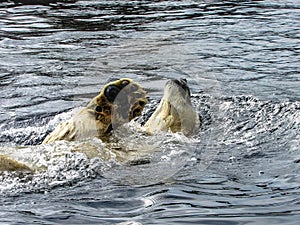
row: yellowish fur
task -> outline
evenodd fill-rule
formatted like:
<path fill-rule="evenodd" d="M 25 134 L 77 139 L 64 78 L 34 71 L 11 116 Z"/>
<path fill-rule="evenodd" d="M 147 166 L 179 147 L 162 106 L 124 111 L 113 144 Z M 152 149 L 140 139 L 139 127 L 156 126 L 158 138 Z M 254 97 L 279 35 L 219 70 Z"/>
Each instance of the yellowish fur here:
<path fill-rule="evenodd" d="M 51 133 L 47 136 L 42 144 L 51 143 L 58 140 L 65 140 L 69 141 L 76 140 L 81 140 L 90 137 L 98 137 L 102 139 L 106 138 L 112 126 L 119 126 L 131 120 L 136 116 L 140 115 L 147 101 L 146 97 L 146 93 L 138 84 L 127 78 L 123 78 L 116 81 L 108 83 L 96 97 L 92 99 L 90 103 L 85 107 L 76 115 L 68 121 L 62 123 Z M 114 102 L 109 101 L 105 94 L 105 90 L 110 86 L 119 87 L 120 91 L 120 97 L 116 97 Z M 124 109 L 120 109 L 118 102 L 121 98 Z M 126 114 L 124 118 L 119 114 L 124 114 L 124 110 Z"/>
<path fill-rule="evenodd" d="M 53 150 L 49 144 L 59 140 L 70 141 L 79 141 L 69 146 L 71 152 L 79 152 L 83 153 L 89 158 L 99 157 L 108 160 L 113 158 L 121 162 L 127 162 L 131 160 L 135 160 L 139 156 L 140 152 L 147 151 L 147 146 L 144 150 L 138 151 L 124 151 L 118 144 L 110 143 L 100 147 L 93 143 L 87 142 L 80 142 L 80 140 L 93 137 L 98 137 L 104 141 L 108 140 L 108 137 L 111 130 L 131 120 L 135 117 L 140 115 L 147 101 L 146 97 L 146 93 L 138 84 L 127 78 L 123 78 L 116 81 L 108 83 L 97 96 L 93 98 L 87 106 L 82 109 L 79 113 L 69 120 L 58 125 L 56 129 L 46 137 L 41 146 L 37 146 L 42 153 L 44 158 L 59 157 L 65 154 L 63 150 L 54 145 Z M 176 80 L 167 82 L 164 92 L 164 96 L 155 111 L 143 127 L 148 134 L 153 134 L 159 131 L 181 132 L 186 135 L 192 134 L 200 125 L 200 121 L 197 113 L 192 106 L 190 99 L 190 94 L 189 89 L 186 84 L 181 79 L 181 83 Z M 39 171 L 46 168 L 41 167 L 37 168 L 36 163 L 31 160 L 34 156 L 39 154 L 34 154 L 35 148 L 33 147 L 24 148 L 7 148 L 0 152 L 0 171 L 8 170 L 9 171 Z M 111 87 L 119 89 L 118 93 L 112 101 L 107 93 Z M 21 157 L 25 150 L 28 151 L 26 157 Z"/>

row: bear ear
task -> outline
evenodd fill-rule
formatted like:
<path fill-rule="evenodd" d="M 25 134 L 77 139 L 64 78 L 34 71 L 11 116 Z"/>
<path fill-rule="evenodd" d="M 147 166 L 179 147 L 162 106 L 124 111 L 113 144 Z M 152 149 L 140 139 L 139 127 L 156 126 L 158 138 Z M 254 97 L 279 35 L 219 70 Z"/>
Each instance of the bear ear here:
<path fill-rule="evenodd" d="M 130 80 L 125 79 L 121 81 L 121 88 L 123 88 L 129 84 L 130 84 Z"/>

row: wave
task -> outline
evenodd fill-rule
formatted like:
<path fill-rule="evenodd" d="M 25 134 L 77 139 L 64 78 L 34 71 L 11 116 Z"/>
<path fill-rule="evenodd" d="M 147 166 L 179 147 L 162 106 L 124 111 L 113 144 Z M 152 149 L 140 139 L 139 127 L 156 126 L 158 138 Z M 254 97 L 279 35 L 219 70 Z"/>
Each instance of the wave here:
<path fill-rule="evenodd" d="M 122 132 L 115 132 L 109 145 L 95 138 L 81 142 L 68 142 L 62 141 L 46 146 L 39 145 L 43 137 L 55 127 L 60 121 L 68 119 L 73 115 L 74 111 L 61 113 L 51 119 L 46 124 L 43 120 L 40 124 L 21 127 L 0 128 L 2 152 L 13 155 L 17 160 L 30 162 L 40 173 L 19 173 L 3 172 L 1 176 L 2 184 L 0 188 L 1 192 L 26 190 L 39 191 L 63 185 L 69 185 L 77 182 L 100 177 L 117 182 L 138 185 L 142 185 L 154 183 L 169 179 L 177 174 L 181 170 L 188 168 L 197 168 L 197 171 L 210 170 L 220 174 L 241 179 L 251 177 L 258 178 L 263 174 L 267 176 L 277 176 L 289 170 L 298 168 L 300 156 L 297 151 L 299 147 L 300 115 L 300 102 L 282 102 L 262 101 L 252 96 L 218 97 L 200 94 L 192 96 L 192 102 L 197 109 L 202 120 L 202 126 L 198 133 L 191 138 L 187 138 L 181 134 L 161 133 L 150 137 L 136 130 L 144 123 L 158 104 L 158 100 L 152 99 L 146 108 L 141 118 L 128 124 Z M 132 157 L 126 162 L 120 163 L 120 157 L 128 157 Z M 93 151 L 82 151 L 86 146 Z M 80 148 L 80 151 L 73 150 Z"/>

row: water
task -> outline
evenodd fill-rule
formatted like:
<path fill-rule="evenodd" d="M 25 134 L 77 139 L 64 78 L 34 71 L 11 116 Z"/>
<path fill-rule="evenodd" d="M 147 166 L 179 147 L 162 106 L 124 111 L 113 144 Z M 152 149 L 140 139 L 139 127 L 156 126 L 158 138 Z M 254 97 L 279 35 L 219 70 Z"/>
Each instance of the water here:
<path fill-rule="evenodd" d="M 299 181 L 300 85 L 299 79 L 300 45 L 300 5 L 298 0 L 280 1 L 81 1 L 33 1 L 18 0 L 0 3 L 0 145 L 7 150 L 24 145 L 39 152 L 42 139 L 59 121 L 70 116 L 70 111 L 86 104 L 100 89 L 109 77 L 127 76 L 137 81 L 148 91 L 151 101 L 146 111 L 155 108 L 160 97 L 166 79 L 187 77 L 193 93 L 193 103 L 203 118 L 203 125 L 198 134 L 187 140 L 183 136 L 163 134 L 163 151 L 152 154 L 149 163 L 138 165 L 120 165 L 114 161 L 89 160 L 82 154 L 70 154 L 63 160 L 54 162 L 46 172 L 34 175 L 26 174 L 19 176 L 7 173 L 1 174 L 1 196 L 0 224 L 268 224 L 298 224 L 300 217 Z M 149 142 L 153 144 L 159 138 L 153 137 Z M 73 144 L 66 144 L 65 151 Z"/>

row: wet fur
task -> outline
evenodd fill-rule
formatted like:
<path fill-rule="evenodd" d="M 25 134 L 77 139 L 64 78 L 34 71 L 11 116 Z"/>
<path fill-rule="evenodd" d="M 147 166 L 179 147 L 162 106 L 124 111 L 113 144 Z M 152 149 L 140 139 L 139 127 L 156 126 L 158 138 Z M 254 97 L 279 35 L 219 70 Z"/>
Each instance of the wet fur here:
<path fill-rule="evenodd" d="M 105 139 L 111 130 L 113 126 L 119 126 L 131 120 L 135 117 L 140 115 L 147 101 L 146 97 L 146 93 L 138 84 L 127 78 L 123 78 L 116 81 L 108 83 L 102 90 L 99 95 L 92 99 L 91 102 L 69 121 L 61 123 L 54 131 L 47 136 L 43 142 L 43 144 L 51 143 L 58 140 L 68 140 L 66 141 L 81 140 L 90 137 L 98 137 L 102 139 Z M 111 86 L 118 87 L 121 89 L 119 96 L 112 102 L 105 96 L 105 89 Z M 123 104 L 118 104 L 120 100 Z"/>
<path fill-rule="evenodd" d="M 140 115 L 147 101 L 146 97 L 146 93 L 140 86 L 129 79 L 124 78 L 105 85 L 102 91 L 85 107 L 76 115 L 68 121 L 62 123 L 51 133 L 44 139 L 43 144 L 48 144 L 60 140 L 70 141 L 77 140 L 81 140 L 90 137 L 98 137 L 105 141 L 114 127 L 119 126 L 131 120 L 135 117 Z M 165 87 L 164 95 L 157 108 L 143 127 L 148 134 L 152 134 L 161 131 L 181 132 L 186 135 L 192 134 L 194 130 L 200 126 L 200 121 L 197 113 L 192 106 L 190 99 L 190 92 L 188 86 L 183 81 L 179 85 L 177 80 L 168 81 Z M 118 148 L 114 149 L 113 143 L 107 145 L 112 148 L 99 152 L 97 146 L 91 145 L 81 142 L 76 142 L 71 151 L 84 153 L 90 158 L 101 157 L 109 159 L 112 155 L 122 162 L 129 162 L 138 160 L 138 152 L 129 152 L 118 150 Z M 44 168 L 36 168 L 28 162 L 23 162 L 22 157 L 18 157 L 23 152 L 21 148 L 6 148 L 0 156 L 0 171 L 40 171 Z M 124 92 L 112 102 L 106 97 L 105 92 L 110 85 L 114 85 L 120 88 Z M 57 156 L 65 154 L 58 148 L 52 148 Z M 40 145 L 47 157 L 52 157 L 44 145 Z M 25 154 L 30 158 L 30 153 L 36 150 L 28 146 L 29 155 Z"/>
<path fill-rule="evenodd" d="M 174 133 L 177 132 L 181 132 L 187 136 L 191 135 L 200 125 L 200 121 L 198 113 L 196 112 L 191 103 L 190 96 L 190 91 L 186 83 L 186 81 L 182 81 L 182 86 L 179 85 L 177 80 L 171 80 L 167 82 L 164 90 L 164 94 L 157 108 L 149 119 L 144 126 L 146 132 L 151 134 L 155 133 L 159 131 L 170 131 Z"/>

